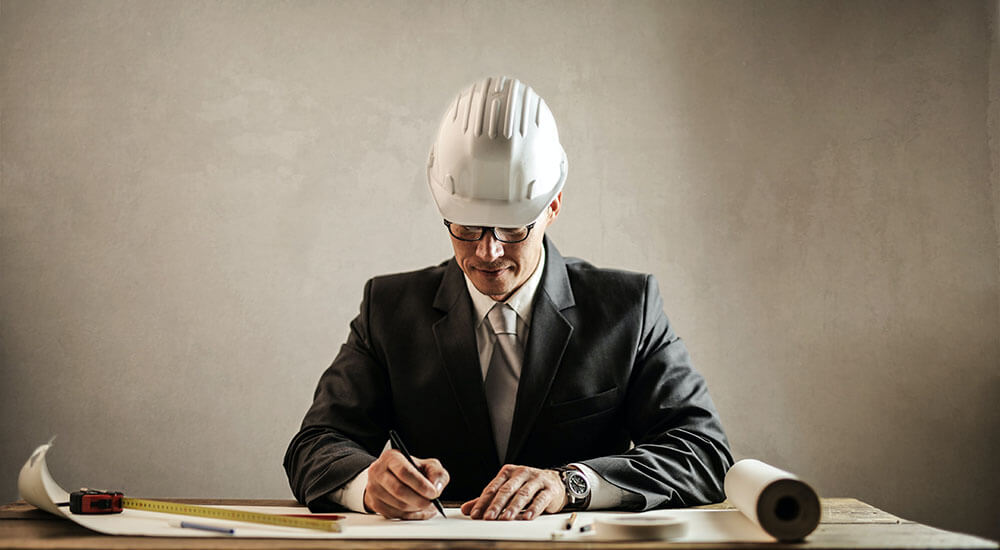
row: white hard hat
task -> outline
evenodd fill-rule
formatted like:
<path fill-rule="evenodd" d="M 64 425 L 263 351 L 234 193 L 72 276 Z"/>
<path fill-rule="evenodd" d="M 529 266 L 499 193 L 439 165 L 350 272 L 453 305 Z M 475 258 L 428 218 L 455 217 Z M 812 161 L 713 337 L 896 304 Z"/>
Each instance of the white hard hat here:
<path fill-rule="evenodd" d="M 536 220 L 561 190 L 567 176 L 568 162 L 559 140 L 555 121 L 547 105 L 532 89 L 516 79 L 500 77 L 484 79 L 471 85 L 460 93 L 445 113 L 427 162 L 427 179 L 439 211 L 445 219 L 458 224 L 501 227 L 520 227 Z"/>

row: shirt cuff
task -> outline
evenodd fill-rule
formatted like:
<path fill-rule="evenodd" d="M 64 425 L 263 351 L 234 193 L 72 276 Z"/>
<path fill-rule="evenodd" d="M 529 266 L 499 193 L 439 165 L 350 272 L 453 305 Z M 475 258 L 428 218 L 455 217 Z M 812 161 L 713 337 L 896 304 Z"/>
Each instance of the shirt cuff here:
<path fill-rule="evenodd" d="M 335 503 L 355 512 L 368 513 L 364 505 L 364 495 L 367 484 L 368 476 L 368 467 L 331 494 L 330 499 Z"/>
<path fill-rule="evenodd" d="M 587 509 L 591 510 L 610 509 L 619 507 L 626 501 L 625 497 L 631 493 L 605 480 L 598 473 L 588 466 L 580 463 L 571 463 L 570 465 L 579 469 L 588 479 L 591 489 L 591 498 Z"/>

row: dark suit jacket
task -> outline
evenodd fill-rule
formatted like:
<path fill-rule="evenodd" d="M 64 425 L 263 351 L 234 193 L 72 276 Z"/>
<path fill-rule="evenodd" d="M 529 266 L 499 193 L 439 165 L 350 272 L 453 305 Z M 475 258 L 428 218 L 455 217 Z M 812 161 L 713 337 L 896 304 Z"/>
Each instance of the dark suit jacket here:
<path fill-rule="evenodd" d="M 732 461 L 728 443 L 702 377 L 694 370 L 684 344 L 670 326 L 653 276 L 598 268 L 577 259 L 564 259 L 546 238 L 546 264 L 536 296 L 505 463 L 544 467 L 584 462 L 608 481 L 636 494 L 623 508 L 635 510 L 696 505 L 723 500 L 722 480 Z M 383 448 L 389 428 L 396 428 L 414 456 L 439 458 L 452 477 L 441 498 L 458 501 L 476 497 L 499 470 L 474 333 L 473 308 L 460 267 L 452 259 L 437 266 L 414 272 L 376 277 L 366 284 L 359 315 L 352 321 L 348 340 L 320 379 L 314 401 L 286 452 L 284 464 L 295 498 L 317 511 L 336 507 L 327 496 L 372 463 Z"/>

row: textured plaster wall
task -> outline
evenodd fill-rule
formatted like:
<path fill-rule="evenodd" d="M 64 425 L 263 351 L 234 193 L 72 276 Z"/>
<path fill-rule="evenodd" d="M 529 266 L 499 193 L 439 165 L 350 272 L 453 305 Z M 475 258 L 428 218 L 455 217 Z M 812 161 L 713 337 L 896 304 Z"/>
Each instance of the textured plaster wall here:
<path fill-rule="evenodd" d="M 1000 452 L 1000 287 L 996 2 L 62 2 L 5 0 L 0 5 L 0 168 L 0 498 L 13 500 L 15 474 L 34 446 L 58 434 L 51 470 L 67 486 L 104 486 L 146 496 L 289 497 L 280 458 L 310 400 L 314 384 L 341 344 L 368 276 L 428 266 L 451 251 L 422 179 L 423 163 L 439 116 L 457 89 L 484 74 L 513 74 L 532 84 L 553 108 L 571 164 L 563 214 L 550 232 L 563 253 L 658 275 L 669 313 L 711 386 L 737 455 L 757 457 L 801 474 L 827 496 L 854 496 L 912 520 L 997 537 Z"/>
<path fill-rule="evenodd" d="M 993 189 L 994 220 L 997 225 L 997 238 L 998 256 L 1000 256 L 1000 0 L 995 0 L 990 7 L 990 17 L 989 76 L 989 104 L 988 127 L 991 156 L 991 181 Z M 998 277 L 1000 277 L 1000 264 L 997 268 Z"/>

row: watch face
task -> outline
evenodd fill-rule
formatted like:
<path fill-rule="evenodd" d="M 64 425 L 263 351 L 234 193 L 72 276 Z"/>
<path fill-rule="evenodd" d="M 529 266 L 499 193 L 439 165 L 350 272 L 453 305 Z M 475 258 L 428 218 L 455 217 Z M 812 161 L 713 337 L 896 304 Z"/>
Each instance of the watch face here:
<path fill-rule="evenodd" d="M 573 472 L 566 476 L 566 481 L 567 487 L 573 495 L 579 498 L 585 497 L 589 491 L 589 487 L 586 478 L 581 474 L 577 472 Z"/>

